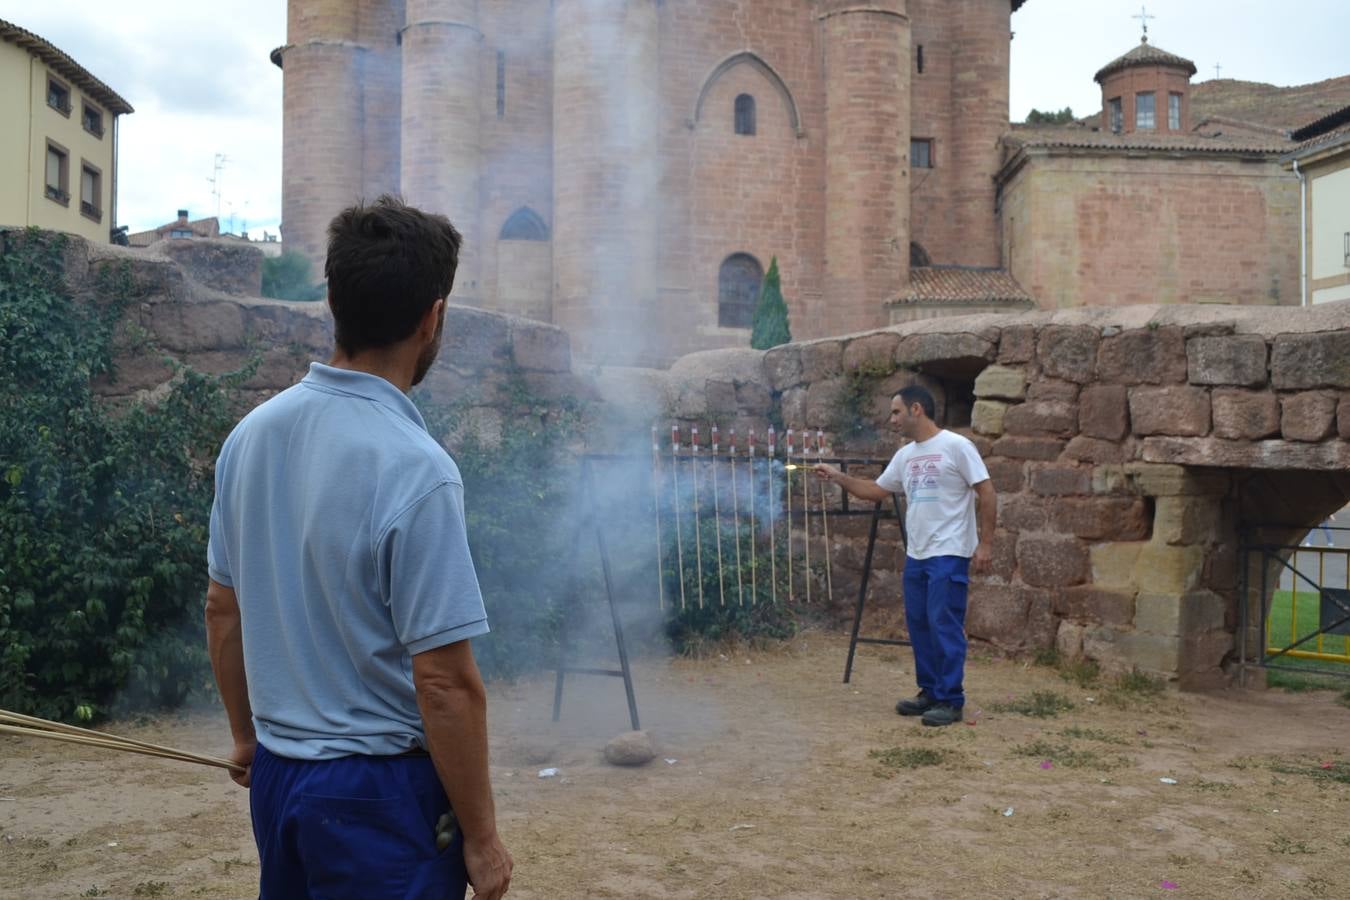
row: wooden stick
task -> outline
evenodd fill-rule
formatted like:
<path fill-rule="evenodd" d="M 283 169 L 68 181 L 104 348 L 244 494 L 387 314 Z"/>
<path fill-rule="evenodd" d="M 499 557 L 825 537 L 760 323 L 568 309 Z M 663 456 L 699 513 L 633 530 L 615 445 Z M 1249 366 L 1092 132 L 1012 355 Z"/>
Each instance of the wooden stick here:
<path fill-rule="evenodd" d="M 0 722 L 83 736 L 108 741 L 132 745 L 149 750 L 178 755 L 198 755 L 157 744 L 85 728 L 64 723 L 16 713 L 0 709 Z M 219 762 L 224 761 L 214 757 L 204 757 Z M 230 763 L 230 767 L 238 767 L 235 763 Z"/>
<path fill-rule="evenodd" d="M 98 748 L 117 750 L 179 761 L 195 763 L 245 772 L 246 767 L 229 760 L 169 748 L 155 749 L 117 738 L 96 738 L 88 735 L 46 730 L 42 728 L 0 724 L 0 733 L 23 737 L 36 737 Z"/>

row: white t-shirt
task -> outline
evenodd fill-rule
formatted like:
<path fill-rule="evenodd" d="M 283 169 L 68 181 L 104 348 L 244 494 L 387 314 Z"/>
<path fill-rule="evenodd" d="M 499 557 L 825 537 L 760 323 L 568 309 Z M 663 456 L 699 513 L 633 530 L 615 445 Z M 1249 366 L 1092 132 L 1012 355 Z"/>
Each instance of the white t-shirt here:
<path fill-rule="evenodd" d="M 917 560 L 946 555 L 972 557 L 977 545 L 976 496 L 972 486 L 989 478 L 988 470 L 973 443 L 963 436 L 944 429 L 926 441 L 910 443 L 898 450 L 876 483 L 888 491 L 904 494 L 907 500 L 906 525 L 908 540 L 907 555 Z"/>

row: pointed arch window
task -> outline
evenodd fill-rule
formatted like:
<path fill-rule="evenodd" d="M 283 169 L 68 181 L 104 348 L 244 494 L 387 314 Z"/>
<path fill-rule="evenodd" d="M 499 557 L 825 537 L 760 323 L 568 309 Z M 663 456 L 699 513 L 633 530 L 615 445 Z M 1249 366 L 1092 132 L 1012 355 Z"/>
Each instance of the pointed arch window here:
<path fill-rule="evenodd" d="M 763 277 L 763 268 L 753 256 L 745 253 L 735 253 L 725 258 L 719 270 L 718 321 L 720 327 L 750 328 Z"/>
<path fill-rule="evenodd" d="M 740 94 L 735 98 L 734 107 L 734 117 L 735 133 L 739 135 L 756 135 L 756 110 L 754 97 L 748 94 Z"/>
<path fill-rule="evenodd" d="M 528 207 L 522 207 L 512 214 L 502 226 L 499 236 L 500 240 L 548 241 L 550 237 L 548 226 L 538 214 Z"/>

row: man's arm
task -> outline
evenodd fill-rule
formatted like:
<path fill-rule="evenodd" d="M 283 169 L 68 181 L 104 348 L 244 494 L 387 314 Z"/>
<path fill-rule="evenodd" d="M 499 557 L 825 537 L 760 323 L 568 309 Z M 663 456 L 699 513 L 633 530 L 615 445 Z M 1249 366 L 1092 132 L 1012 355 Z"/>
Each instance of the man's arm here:
<path fill-rule="evenodd" d="M 978 574 L 992 570 L 992 544 L 996 528 L 997 508 L 996 493 L 990 478 L 973 485 L 977 500 L 977 521 L 978 543 L 972 562 L 972 570 Z"/>
<path fill-rule="evenodd" d="M 248 694 L 242 645 L 241 617 L 234 589 L 209 579 L 206 602 L 205 616 L 208 650 L 216 682 L 226 711 L 234 747 L 229 759 L 250 767 L 257 746 Z M 251 772 L 230 770 L 232 778 L 243 787 L 249 787 Z"/>
<path fill-rule="evenodd" d="M 847 492 L 862 499 L 880 502 L 890 498 L 892 493 L 872 480 L 848 475 L 831 466 L 821 463 L 813 467 L 818 477 L 839 485 Z"/>
<path fill-rule="evenodd" d="M 468 639 L 421 652 L 412 657 L 414 682 L 429 751 L 464 838 L 464 856 L 470 882 L 475 888 L 474 898 L 495 900 L 508 890 L 513 860 L 498 836 L 489 774 L 485 691 Z"/>

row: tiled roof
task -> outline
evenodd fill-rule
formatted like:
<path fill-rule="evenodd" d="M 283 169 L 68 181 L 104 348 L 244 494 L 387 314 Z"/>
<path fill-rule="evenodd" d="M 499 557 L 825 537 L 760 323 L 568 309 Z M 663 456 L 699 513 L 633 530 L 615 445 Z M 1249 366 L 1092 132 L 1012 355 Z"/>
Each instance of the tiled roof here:
<path fill-rule="evenodd" d="M 5 20 L 0 20 L 0 38 L 27 50 L 38 57 L 55 71 L 78 86 L 91 97 L 115 115 L 135 112 L 129 103 L 69 56 L 41 37 Z"/>
<path fill-rule="evenodd" d="M 1002 269 L 939 265 L 910 268 L 910 287 L 898 297 L 891 301 L 892 305 L 909 304 L 978 303 L 1004 303 L 1024 306 L 1034 304 L 1033 298 L 1023 290 L 1006 270 Z"/>
<path fill-rule="evenodd" d="M 1109 75 L 1121 70 L 1136 66 L 1153 65 L 1165 65 L 1186 69 L 1191 76 L 1197 71 L 1193 62 L 1150 45 L 1145 37 L 1137 47 L 1109 63 L 1096 73 L 1094 80 L 1100 83 Z"/>
<path fill-rule="evenodd" d="M 1290 153 L 1290 157 L 1299 158 L 1318 153 L 1336 146 L 1350 143 L 1350 122 L 1339 127 L 1311 138 L 1297 145 Z"/>
<path fill-rule="evenodd" d="M 1155 133 L 1137 132 L 1117 134 L 1074 125 L 1029 128 L 1025 127 L 1014 128 L 1004 139 L 1011 148 L 1032 147 L 1053 147 L 1110 150 L 1193 151 L 1214 153 L 1275 154 L 1286 152 L 1294 146 L 1291 142 L 1274 135 L 1267 136 L 1252 134 L 1228 136 L 1191 133 Z"/>

